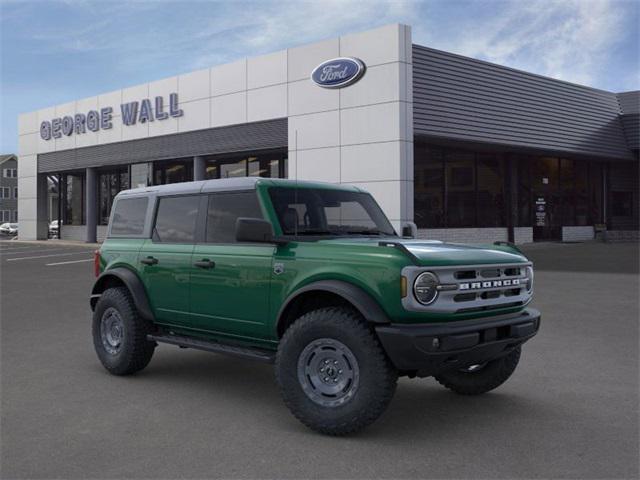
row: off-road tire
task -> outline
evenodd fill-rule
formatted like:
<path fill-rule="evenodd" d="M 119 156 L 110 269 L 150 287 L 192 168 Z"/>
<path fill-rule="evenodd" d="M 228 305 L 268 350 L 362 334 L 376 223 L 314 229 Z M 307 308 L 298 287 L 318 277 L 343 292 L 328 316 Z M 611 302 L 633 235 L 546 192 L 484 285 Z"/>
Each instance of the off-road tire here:
<path fill-rule="evenodd" d="M 115 375 L 129 375 L 144 369 L 152 358 L 156 344 L 146 338 L 151 328 L 151 323 L 142 318 L 138 313 L 130 293 L 126 287 L 110 288 L 103 292 L 95 307 L 92 324 L 92 332 L 94 347 L 103 366 L 111 373 Z M 108 309 L 115 309 L 122 320 L 123 332 L 121 344 L 117 353 L 109 353 L 103 343 L 101 332 L 102 317 Z"/>
<path fill-rule="evenodd" d="M 299 318 L 287 329 L 280 342 L 275 365 L 276 380 L 285 403 L 295 417 L 311 429 L 324 434 L 339 436 L 353 433 L 362 429 L 374 422 L 385 410 L 393 397 L 396 388 L 398 373 L 389 361 L 372 330 L 357 312 L 348 308 L 330 307 L 309 312 Z M 357 388 L 351 397 L 341 405 L 333 406 L 320 405 L 311 400 L 304 390 L 298 374 L 299 360 L 305 348 L 320 339 L 329 339 L 339 341 L 350 350 L 355 358 L 359 372 Z"/>
<path fill-rule="evenodd" d="M 459 370 L 448 372 L 435 376 L 435 378 L 440 384 L 453 391 L 459 394 L 466 395 L 479 395 L 490 391 L 502 385 L 514 372 L 518 364 L 521 354 L 521 348 L 519 347 L 507 355 L 489 362 L 476 372 L 468 372 Z"/>

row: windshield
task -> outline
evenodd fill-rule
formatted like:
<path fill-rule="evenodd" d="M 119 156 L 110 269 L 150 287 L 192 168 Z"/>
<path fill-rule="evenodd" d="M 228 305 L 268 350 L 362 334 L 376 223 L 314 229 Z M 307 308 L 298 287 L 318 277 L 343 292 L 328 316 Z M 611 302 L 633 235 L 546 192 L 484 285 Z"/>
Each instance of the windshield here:
<path fill-rule="evenodd" d="M 325 189 L 271 187 L 269 193 L 281 227 L 283 235 L 323 235 L 336 236 L 359 235 L 377 235 L 392 236 L 396 235 L 390 223 L 374 199 L 367 193 Z"/>

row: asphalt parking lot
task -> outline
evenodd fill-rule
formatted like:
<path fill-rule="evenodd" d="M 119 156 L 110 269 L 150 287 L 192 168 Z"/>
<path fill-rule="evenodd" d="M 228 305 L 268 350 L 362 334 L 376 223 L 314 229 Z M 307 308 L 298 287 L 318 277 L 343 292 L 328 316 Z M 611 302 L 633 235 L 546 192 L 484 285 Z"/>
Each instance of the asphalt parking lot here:
<path fill-rule="evenodd" d="M 108 375 L 95 356 L 91 342 L 88 296 L 92 280 L 92 247 L 0 241 L 1 306 L 1 478 L 428 478 L 638 478 L 638 423 L 639 359 L 638 342 L 638 244 L 538 244 L 525 249 L 536 264 L 536 307 L 544 313 L 541 333 L 525 346 L 521 362 L 514 376 L 498 390 L 477 398 L 457 397 L 430 379 L 416 380 L 402 379 L 389 410 L 377 423 L 359 435 L 345 438 L 323 437 L 308 430 L 292 417 L 279 398 L 270 366 L 208 353 L 161 345 L 148 368 L 136 376 L 121 378 Z"/>

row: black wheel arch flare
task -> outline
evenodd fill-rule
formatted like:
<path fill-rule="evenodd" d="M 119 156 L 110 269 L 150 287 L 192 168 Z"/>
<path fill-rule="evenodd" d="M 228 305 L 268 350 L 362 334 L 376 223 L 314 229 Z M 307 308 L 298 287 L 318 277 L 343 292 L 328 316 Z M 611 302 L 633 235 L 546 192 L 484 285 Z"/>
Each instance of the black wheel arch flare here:
<path fill-rule="evenodd" d="M 138 275 L 130 269 L 123 267 L 118 267 L 104 271 L 98 278 L 92 288 L 90 304 L 93 311 L 100 296 L 104 291 L 110 280 L 117 279 L 127 287 L 133 298 L 135 306 L 141 317 L 147 320 L 154 321 L 154 317 L 144 285 Z"/>
<path fill-rule="evenodd" d="M 388 324 L 390 321 L 386 313 L 375 299 L 369 294 L 361 288 L 351 283 L 339 280 L 321 280 L 309 284 L 295 291 L 286 298 L 278 312 L 276 324 L 276 330 L 279 338 L 283 332 L 283 323 L 287 321 L 287 314 L 289 309 L 301 295 L 314 291 L 330 293 L 341 297 L 355 308 L 363 317 L 368 322 L 379 324 Z"/>

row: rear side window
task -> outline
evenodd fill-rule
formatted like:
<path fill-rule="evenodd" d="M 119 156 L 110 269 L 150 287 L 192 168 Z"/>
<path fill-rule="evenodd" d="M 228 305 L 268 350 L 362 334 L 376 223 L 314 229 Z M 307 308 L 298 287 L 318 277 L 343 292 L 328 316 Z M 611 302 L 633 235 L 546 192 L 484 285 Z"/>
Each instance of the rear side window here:
<path fill-rule="evenodd" d="M 206 233 L 206 241 L 209 243 L 236 243 L 235 233 L 236 221 L 238 217 L 259 218 L 263 218 L 258 200 L 256 196 L 256 191 L 250 192 L 210 194 L 208 202 L 208 209 Z"/>
<path fill-rule="evenodd" d="M 195 239 L 196 222 L 200 197 L 196 195 L 190 196 L 181 196 L 160 198 L 157 211 L 155 227 L 153 233 L 153 240 L 156 242 L 175 243 L 194 243 Z"/>
<path fill-rule="evenodd" d="M 118 200 L 115 206 L 111 228 L 111 234 L 118 235 L 140 235 L 143 233 L 148 202 L 148 197 L 139 197 L 137 198 L 127 198 Z"/>

